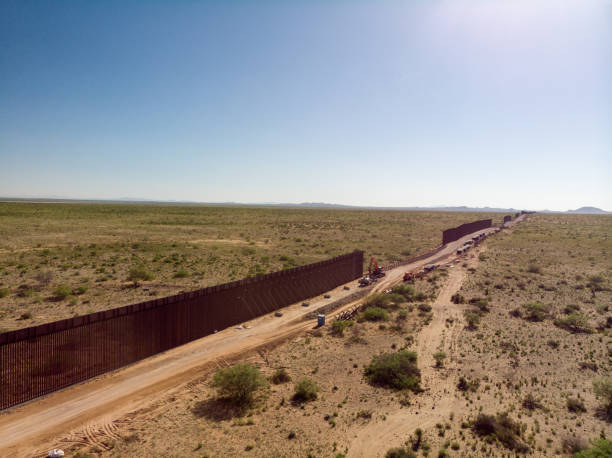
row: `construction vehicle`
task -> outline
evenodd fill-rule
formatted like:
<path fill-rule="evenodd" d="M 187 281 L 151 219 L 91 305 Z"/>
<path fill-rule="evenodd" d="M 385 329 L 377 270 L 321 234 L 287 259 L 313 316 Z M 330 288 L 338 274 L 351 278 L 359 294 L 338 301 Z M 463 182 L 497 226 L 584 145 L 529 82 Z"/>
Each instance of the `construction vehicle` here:
<path fill-rule="evenodd" d="M 385 274 L 382 270 L 378 265 L 378 263 L 375 257 L 371 257 L 368 269 L 370 279 L 377 279 L 385 276 Z"/>

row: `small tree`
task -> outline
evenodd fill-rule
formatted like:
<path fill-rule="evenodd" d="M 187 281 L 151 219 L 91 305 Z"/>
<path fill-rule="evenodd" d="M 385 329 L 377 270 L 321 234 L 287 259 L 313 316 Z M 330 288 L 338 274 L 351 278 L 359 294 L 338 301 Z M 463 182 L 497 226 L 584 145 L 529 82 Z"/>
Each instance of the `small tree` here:
<path fill-rule="evenodd" d="M 320 389 L 316 383 L 312 380 L 308 378 L 303 378 L 295 385 L 295 389 L 293 397 L 293 401 L 298 403 L 311 401 L 317 399 L 317 394 Z"/>
<path fill-rule="evenodd" d="M 608 419 L 612 419 L 612 377 L 604 377 L 593 381 L 594 392 L 597 398 L 603 400 L 603 407 L 605 414 Z"/>
<path fill-rule="evenodd" d="M 436 363 L 436 367 L 443 367 L 444 363 L 445 360 L 447 356 L 446 353 L 440 351 L 433 354 L 433 357 Z"/>
<path fill-rule="evenodd" d="M 129 271 L 127 280 L 132 281 L 135 287 L 139 285 L 139 281 L 147 281 L 153 279 L 153 274 L 147 270 L 144 266 L 133 266 Z"/>
<path fill-rule="evenodd" d="M 254 392 L 266 385 L 265 379 L 258 368 L 248 363 L 243 364 L 238 364 L 228 368 L 217 371 L 214 376 L 213 381 L 213 385 L 217 388 L 219 396 L 227 399 L 238 406 L 246 406 L 252 402 Z"/>
<path fill-rule="evenodd" d="M 364 369 L 364 374 L 369 383 L 376 386 L 380 386 L 400 390 L 408 389 L 417 392 L 421 391 L 420 383 L 421 379 L 421 375 L 417 365 L 417 353 L 403 350 L 396 353 L 385 353 L 373 357 L 371 363 Z"/>
<path fill-rule="evenodd" d="M 72 294 L 72 289 L 69 287 L 65 285 L 60 285 L 55 288 L 53 293 L 56 300 L 63 300 L 65 299 Z"/>

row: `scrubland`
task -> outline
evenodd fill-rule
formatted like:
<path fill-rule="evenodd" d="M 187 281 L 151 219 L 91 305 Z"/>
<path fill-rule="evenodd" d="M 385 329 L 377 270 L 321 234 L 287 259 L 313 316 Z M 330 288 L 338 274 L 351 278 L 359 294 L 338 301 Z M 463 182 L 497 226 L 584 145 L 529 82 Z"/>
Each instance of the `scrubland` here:
<path fill-rule="evenodd" d="M 101 436 L 96 446 L 66 442 L 71 453 L 94 453 L 109 456 L 389 456 L 567 456 L 581 450 L 585 457 L 597 439 L 600 447 L 611 447 L 610 399 L 598 387 L 610 380 L 612 361 L 612 315 L 610 218 L 597 216 L 535 215 L 520 225 L 489 238 L 474 251 L 407 287 L 397 288 L 389 294 L 371 297 L 354 319 L 333 323 L 275 347 L 266 348 L 242 361 L 261 377 L 250 402 L 237 403 L 221 391 L 211 372 L 178 391 L 116 422 L 119 440 Z M 300 387 L 308 395 L 295 397 Z M 232 368 L 235 361 L 222 366 Z"/>
<path fill-rule="evenodd" d="M 232 207 L 138 204 L 73 203 L 0 203 L 0 332 L 169 295 L 318 261 L 358 249 L 377 257 L 383 264 L 428 250 L 440 244 L 442 230 L 477 218 L 492 217 L 499 221 L 500 215 L 457 213 L 309 209 L 290 208 Z"/>

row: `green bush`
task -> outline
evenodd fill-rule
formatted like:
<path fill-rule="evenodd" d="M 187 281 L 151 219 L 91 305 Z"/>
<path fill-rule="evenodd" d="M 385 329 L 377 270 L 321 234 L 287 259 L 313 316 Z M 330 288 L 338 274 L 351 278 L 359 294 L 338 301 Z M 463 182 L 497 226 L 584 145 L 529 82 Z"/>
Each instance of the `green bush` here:
<path fill-rule="evenodd" d="M 365 307 L 372 307 L 385 308 L 391 303 L 392 299 L 390 295 L 384 294 L 374 294 L 366 299 L 364 303 Z"/>
<path fill-rule="evenodd" d="M 541 267 L 534 263 L 530 263 L 528 266 L 527 271 L 530 273 L 540 274 L 541 272 Z"/>
<path fill-rule="evenodd" d="M 582 400 L 575 398 L 567 398 L 567 408 L 570 412 L 577 413 L 581 413 L 586 412 L 586 408 Z"/>
<path fill-rule="evenodd" d="M 3 298 L 9 295 L 10 292 L 9 289 L 5 288 L 0 288 L 0 298 Z"/>
<path fill-rule="evenodd" d="M 415 291 L 413 287 L 409 285 L 405 284 L 401 284 L 392 288 L 392 293 L 402 295 L 405 299 L 405 300 L 409 302 L 413 301 L 413 299 L 415 295 Z"/>
<path fill-rule="evenodd" d="M 584 450 L 574 454 L 574 458 L 604 458 L 612 456 L 612 441 L 603 438 L 594 442 L 591 448 Z"/>
<path fill-rule="evenodd" d="M 153 279 L 153 274 L 147 270 L 144 266 L 134 266 L 130 268 L 127 279 L 133 282 L 135 286 L 139 284 L 139 281 L 148 281 Z"/>
<path fill-rule="evenodd" d="M 472 392 L 476 392 L 480 384 L 481 383 L 477 380 L 469 380 L 462 376 L 461 376 L 458 381 L 457 388 L 461 391 L 467 392 L 468 391 Z"/>
<path fill-rule="evenodd" d="M 337 320 L 332 323 L 331 330 L 332 335 L 338 336 L 340 337 L 344 336 L 344 330 L 349 327 L 353 325 L 353 322 L 348 320 Z"/>
<path fill-rule="evenodd" d="M 312 380 L 308 378 L 303 378 L 296 384 L 294 390 L 293 401 L 297 403 L 301 403 L 316 400 L 318 395 L 317 394 L 320 389 L 316 383 Z"/>
<path fill-rule="evenodd" d="M 597 398 L 602 400 L 603 404 L 603 409 L 606 416 L 608 420 L 612 419 L 612 377 L 603 377 L 593 381 L 593 386 L 594 392 Z"/>
<path fill-rule="evenodd" d="M 368 307 L 360 314 L 360 319 L 368 321 L 386 321 L 390 318 L 388 312 L 384 309 L 377 307 Z"/>
<path fill-rule="evenodd" d="M 417 306 L 420 312 L 425 313 L 430 312 L 432 309 L 431 305 L 423 303 Z"/>
<path fill-rule="evenodd" d="M 392 293 L 386 296 L 389 297 L 389 298 L 392 304 L 401 304 L 408 301 L 406 299 L 403 295 L 400 294 Z"/>
<path fill-rule="evenodd" d="M 278 368 L 271 377 L 271 382 L 274 384 L 280 384 L 289 382 L 291 379 L 285 368 Z"/>
<path fill-rule="evenodd" d="M 59 285 L 54 289 L 53 294 L 55 299 L 58 300 L 63 300 L 67 298 L 68 296 L 72 295 L 72 289 L 66 285 Z"/>
<path fill-rule="evenodd" d="M 480 413 L 472 425 L 472 430 L 479 436 L 497 440 L 507 448 L 522 454 L 529 452 L 529 447 L 520 441 L 521 427 L 519 423 L 511 419 L 507 413 L 501 413 L 494 416 Z"/>
<path fill-rule="evenodd" d="M 235 365 L 218 371 L 214 374 L 213 381 L 213 385 L 217 388 L 219 396 L 226 399 L 239 406 L 245 406 L 251 403 L 255 391 L 265 386 L 266 382 L 258 368 L 248 363 Z"/>
<path fill-rule="evenodd" d="M 477 329 L 477 328 L 480 323 L 480 315 L 474 312 L 470 311 L 464 311 L 464 316 L 466 320 L 468 329 L 473 330 Z"/>
<path fill-rule="evenodd" d="M 417 456 L 416 454 L 408 449 L 400 447 L 396 448 L 393 448 L 388 450 L 385 455 L 385 458 L 416 458 Z"/>
<path fill-rule="evenodd" d="M 436 367 L 443 367 L 444 363 L 445 360 L 447 356 L 446 353 L 440 351 L 433 354 L 433 357 L 436 363 Z"/>
<path fill-rule="evenodd" d="M 421 376 L 420 371 L 417 366 L 417 353 L 403 350 L 396 353 L 388 353 L 379 355 L 373 357 L 371 363 L 365 368 L 364 375 L 370 384 L 399 390 L 408 389 L 418 393 L 421 390 L 420 385 Z"/>
<path fill-rule="evenodd" d="M 173 276 L 173 278 L 185 278 L 189 277 L 189 272 L 188 272 L 185 270 L 178 270 Z"/>
<path fill-rule="evenodd" d="M 529 321 L 538 322 L 544 321 L 548 315 L 549 311 L 549 307 L 539 302 L 534 302 L 532 303 L 528 303 L 523 305 L 523 318 Z"/>
<path fill-rule="evenodd" d="M 88 286 L 82 285 L 74 289 L 73 292 L 76 295 L 81 295 L 87 292 L 88 290 Z"/>
<path fill-rule="evenodd" d="M 565 318 L 559 318 L 554 321 L 554 324 L 558 327 L 566 330 L 573 333 L 589 333 L 593 331 L 589 323 L 589 320 L 587 316 L 583 314 L 574 312 L 576 313 L 572 313 Z"/>
<path fill-rule="evenodd" d="M 451 302 L 455 304 L 464 304 L 465 302 L 465 297 L 458 293 L 455 293 L 451 298 Z"/>

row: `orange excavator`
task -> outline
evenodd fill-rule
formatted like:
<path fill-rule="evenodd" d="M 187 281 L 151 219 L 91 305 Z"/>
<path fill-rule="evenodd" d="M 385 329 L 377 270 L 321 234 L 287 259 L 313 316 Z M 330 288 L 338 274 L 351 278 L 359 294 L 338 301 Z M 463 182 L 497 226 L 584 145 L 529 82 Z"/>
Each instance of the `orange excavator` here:
<path fill-rule="evenodd" d="M 363 287 L 371 284 L 375 282 L 380 278 L 385 276 L 385 274 L 379 266 L 377 261 L 375 257 L 371 257 L 368 269 L 368 274 L 359 280 L 359 285 Z"/>
<path fill-rule="evenodd" d="M 378 265 L 378 263 L 375 257 L 371 257 L 368 269 L 369 274 L 370 278 L 380 278 L 385 276 L 385 274 L 382 270 Z"/>

